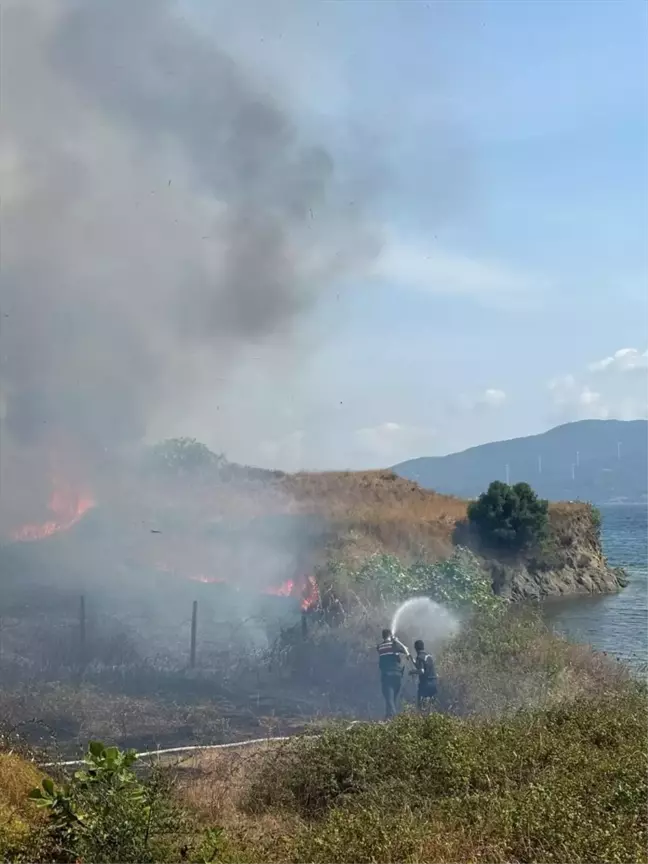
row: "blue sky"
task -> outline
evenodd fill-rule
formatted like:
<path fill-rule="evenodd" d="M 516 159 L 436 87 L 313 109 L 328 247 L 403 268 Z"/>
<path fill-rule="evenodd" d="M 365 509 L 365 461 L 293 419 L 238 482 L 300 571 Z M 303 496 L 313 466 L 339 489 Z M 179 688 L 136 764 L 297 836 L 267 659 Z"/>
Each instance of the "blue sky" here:
<path fill-rule="evenodd" d="M 185 8 L 196 28 L 226 44 L 265 85 L 291 106 L 301 126 L 365 169 L 371 182 L 367 206 L 383 235 L 382 252 L 364 271 L 326 289 L 295 337 L 293 358 L 284 359 L 280 379 L 272 366 L 256 371 L 253 358 L 239 367 L 218 409 L 242 412 L 255 434 L 210 433 L 210 419 L 195 417 L 192 431 L 235 458 L 288 468 L 353 468 L 391 464 L 404 458 L 448 452 L 485 441 L 541 431 L 560 422 L 585 417 L 644 417 L 647 409 L 647 86 L 647 4 L 638 0 L 425 3 L 358 0 L 298 3 L 219 3 L 208 0 L 185 0 Z M 234 396 L 243 387 L 256 395 L 241 409 Z"/>

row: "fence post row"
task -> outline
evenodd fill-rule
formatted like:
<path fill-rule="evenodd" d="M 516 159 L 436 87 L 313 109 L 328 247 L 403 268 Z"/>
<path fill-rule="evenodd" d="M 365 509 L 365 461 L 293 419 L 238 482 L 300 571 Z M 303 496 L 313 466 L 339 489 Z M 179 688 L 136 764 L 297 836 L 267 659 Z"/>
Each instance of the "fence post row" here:
<path fill-rule="evenodd" d="M 79 649 L 81 662 L 85 662 L 86 658 L 86 609 L 85 596 L 81 594 L 79 608 Z M 193 601 L 191 627 L 190 656 L 190 667 L 194 669 L 196 661 L 197 616 L 197 601 Z M 0 618 L 0 652 L 1 654 L 2 643 L 1 639 L 2 633 L 2 621 Z"/>

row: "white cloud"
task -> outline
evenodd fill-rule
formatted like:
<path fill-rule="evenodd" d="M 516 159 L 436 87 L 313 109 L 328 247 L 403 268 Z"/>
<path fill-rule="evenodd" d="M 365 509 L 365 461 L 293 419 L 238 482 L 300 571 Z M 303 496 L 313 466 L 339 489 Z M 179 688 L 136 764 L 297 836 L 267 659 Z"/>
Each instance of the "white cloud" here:
<path fill-rule="evenodd" d="M 648 416 L 648 351 L 642 353 L 634 348 L 623 348 L 608 357 L 589 363 L 582 375 L 569 374 L 552 379 L 548 384 L 554 411 L 564 420 L 589 419 L 638 419 Z"/>
<path fill-rule="evenodd" d="M 484 405 L 484 406 L 496 408 L 502 406 L 506 400 L 506 393 L 499 389 L 488 389 L 478 398 L 478 404 Z"/>
<path fill-rule="evenodd" d="M 507 399 L 506 391 L 496 388 L 489 388 L 475 396 L 461 395 L 456 398 L 453 403 L 454 408 L 467 413 L 501 408 L 505 403 Z"/>
<path fill-rule="evenodd" d="M 648 350 L 642 353 L 634 348 L 624 348 L 618 350 L 612 355 L 597 361 L 592 362 L 588 366 L 588 370 L 595 373 L 604 372 L 631 372 L 648 368 Z"/>
<path fill-rule="evenodd" d="M 271 440 L 265 440 L 260 443 L 258 448 L 262 463 L 274 467 L 280 466 L 282 470 L 291 471 L 298 471 L 304 467 L 303 456 L 305 433 L 301 430 L 295 430 L 280 438 Z"/>
<path fill-rule="evenodd" d="M 609 409 L 602 401 L 600 393 L 592 390 L 585 384 L 577 381 L 573 375 L 569 374 L 549 381 L 548 387 L 552 396 L 553 409 L 563 420 L 592 419 L 606 419 L 609 415 Z"/>
<path fill-rule="evenodd" d="M 374 276 L 428 294 L 472 298 L 488 305 L 499 305 L 517 298 L 533 296 L 541 286 L 540 281 L 504 264 L 442 250 L 436 247 L 436 241 L 405 242 L 394 240 L 386 242 L 382 254 L 378 257 L 374 269 Z"/>
<path fill-rule="evenodd" d="M 389 421 L 372 427 L 364 427 L 356 430 L 354 436 L 360 450 L 370 458 L 379 458 L 385 464 L 392 464 L 421 454 L 434 438 L 435 431 L 429 428 L 405 425 Z"/>

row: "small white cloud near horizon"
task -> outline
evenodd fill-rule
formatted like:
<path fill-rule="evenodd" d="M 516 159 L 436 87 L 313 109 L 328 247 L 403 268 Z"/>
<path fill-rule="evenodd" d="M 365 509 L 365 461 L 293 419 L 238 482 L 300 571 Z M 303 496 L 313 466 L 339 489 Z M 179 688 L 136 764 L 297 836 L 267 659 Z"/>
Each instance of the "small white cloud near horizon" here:
<path fill-rule="evenodd" d="M 502 406 L 506 400 L 506 394 L 502 389 L 488 388 L 479 398 L 477 403 L 486 406 L 496 408 Z"/>
<path fill-rule="evenodd" d="M 600 372 L 632 372 L 637 370 L 648 369 L 648 349 L 641 354 L 636 348 L 624 348 L 618 350 L 614 354 L 603 359 L 588 364 L 588 371 L 597 373 Z"/>
<path fill-rule="evenodd" d="M 548 384 L 548 388 L 551 394 L 553 410 L 563 419 L 571 420 L 590 419 L 607 419 L 609 415 L 609 408 L 602 402 L 600 393 L 592 390 L 585 384 L 578 383 L 573 375 L 568 374 L 551 380 Z"/>
<path fill-rule="evenodd" d="M 591 419 L 615 419 L 624 420 L 643 419 L 648 417 L 648 351 L 642 352 L 634 348 L 622 348 L 610 356 L 589 363 L 583 376 L 568 374 L 555 378 L 548 382 L 553 411 L 564 420 Z"/>
<path fill-rule="evenodd" d="M 394 464 L 419 455 L 419 449 L 429 444 L 435 436 L 435 430 L 430 428 L 404 425 L 392 421 L 388 421 L 376 426 L 360 428 L 355 430 L 354 437 L 359 449 L 371 459 L 376 458 L 383 460 L 385 464 Z"/>
<path fill-rule="evenodd" d="M 461 395 L 454 399 L 452 404 L 455 410 L 457 409 L 462 412 L 470 412 L 499 409 L 507 402 L 507 394 L 502 389 L 496 388 L 488 388 L 476 396 Z"/>
<path fill-rule="evenodd" d="M 432 295 L 472 298 L 484 305 L 501 306 L 503 302 L 512 302 L 515 298 L 524 299 L 524 303 L 535 302 L 544 283 L 535 276 L 531 276 L 503 263 L 439 249 L 435 240 L 409 242 L 393 239 L 387 241 L 373 268 L 373 275 L 382 280 L 389 281 L 420 292 Z"/>

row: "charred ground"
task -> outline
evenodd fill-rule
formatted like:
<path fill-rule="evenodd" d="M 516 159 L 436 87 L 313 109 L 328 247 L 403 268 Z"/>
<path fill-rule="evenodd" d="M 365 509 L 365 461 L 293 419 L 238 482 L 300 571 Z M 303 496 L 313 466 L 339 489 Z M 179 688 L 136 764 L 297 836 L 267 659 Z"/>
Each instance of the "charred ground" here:
<path fill-rule="evenodd" d="M 94 736 L 142 748 L 179 743 L 217 742 L 302 728 L 319 717 L 380 717 L 380 695 L 374 679 L 372 647 L 379 629 L 389 617 L 394 597 L 378 600 L 348 576 L 366 560 L 386 555 L 407 565 L 416 562 L 432 567 L 452 555 L 454 530 L 466 513 L 466 501 L 426 491 L 388 471 L 282 474 L 217 462 L 208 471 L 130 472 L 112 476 L 97 488 L 97 505 L 72 527 L 38 541 L 9 543 L 0 549 L 3 589 L 0 617 L 0 661 L 4 681 L 0 709 L 5 726 L 18 727 L 34 742 L 53 741 L 66 752 L 76 752 L 79 742 Z M 527 596 L 519 586 L 548 584 L 569 566 L 575 575 L 606 567 L 587 505 L 565 504 L 551 507 L 552 559 L 515 564 L 489 561 L 481 576 L 501 580 L 501 593 L 518 598 Z M 509 682 L 500 677 L 495 692 L 486 698 L 470 669 L 472 662 L 455 653 L 440 662 L 450 673 L 444 699 L 449 711 L 496 710 L 514 698 Z M 307 576 L 315 577 L 318 615 L 302 616 Z M 333 620 L 321 611 L 333 594 L 343 599 L 343 620 Z M 193 601 L 198 603 L 196 663 L 190 664 L 191 622 Z M 548 671 L 533 672 L 533 687 L 547 688 Z M 533 650 L 539 660 L 546 636 L 537 630 Z M 346 583 L 332 575 L 331 565 L 346 572 Z M 520 667 L 522 647 L 517 646 L 512 668 Z M 581 590 L 599 590 L 581 579 Z M 567 575 L 561 590 L 570 590 Z M 496 672 L 484 669 L 492 682 Z"/>

